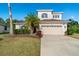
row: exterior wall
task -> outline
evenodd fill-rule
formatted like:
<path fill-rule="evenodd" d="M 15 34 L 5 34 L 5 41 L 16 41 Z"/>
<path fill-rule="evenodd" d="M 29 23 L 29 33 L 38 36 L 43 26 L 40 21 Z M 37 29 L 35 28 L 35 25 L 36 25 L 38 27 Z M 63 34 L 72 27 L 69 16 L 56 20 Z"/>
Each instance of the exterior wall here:
<path fill-rule="evenodd" d="M 55 13 L 51 11 L 41 11 L 39 12 L 38 10 L 38 16 L 40 20 L 49 19 L 54 19 L 61 20 L 62 18 L 62 13 L 56 13 L 58 12 Z M 44 13 L 48 14 L 48 18 L 42 18 L 42 14 Z M 58 18 L 53 18 L 54 15 L 58 15 L 60 17 Z"/>
<path fill-rule="evenodd" d="M 60 17 L 58 18 L 52 18 L 54 19 L 62 20 L 62 14 L 54 14 L 56 13 L 52 14 L 52 17 L 55 15 L 58 15 Z"/>
<path fill-rule="evenodd" d="M 52 19 L 53 15 L 52 17 L 52 12 L 51 11 L 49 12 L 38 12 L 38 16 L 40 20 L 47 19 Z M 43 13 L 47 13 L 48 14 L 48 18 L 43 18 L 41 17 Z"/>
<path fill-rule="evenodd" d="M 4 32 L 4 26 L 0 25 L 0 33 Z"/>
<path fill-rule="evenodd" d="M 23 25 L 19 24 L 16 24 L 15 27 L 15 29 L 21 29 Z"/>
<path fill-rule="evenodd" d="M 5 32 L 9 32 L 10 31 L 10 27 L 7 27 L 7 31 L 6 29 Z"/>
<path fill-rule="evenodd" d="M 63 24 L 64 33 L 66 30 L 67 32 L 67 24 Z"/>
<path fill-rule="evenodd" d="M 60 34 L 64 35 L 65 33 L 66 30 L 67 32 L 67 23 L 63 24 L 55 24 L 51 23 L 53 24 L 40 24 L 40 29 L 43 33 L 54 34 L 58 35 L 58 34 L 62 35 Z M 62 20 L 62 16 L 63 12 L 58 12 L 46 11 L 42 10 L 44 11 L 38 11 L 38 16 L 40 20 L 49 19 Z M 48 15 L 48 18 L 42 18 L 42 14 L 45 13 Z M 61 27 L 53 27 L 53 25 L 59 25 Z M 41 27 L 43 26 L 51 26 L 49 27 Z M 57 17 L 52 17 L 54 16 L 59 16 Z"/>

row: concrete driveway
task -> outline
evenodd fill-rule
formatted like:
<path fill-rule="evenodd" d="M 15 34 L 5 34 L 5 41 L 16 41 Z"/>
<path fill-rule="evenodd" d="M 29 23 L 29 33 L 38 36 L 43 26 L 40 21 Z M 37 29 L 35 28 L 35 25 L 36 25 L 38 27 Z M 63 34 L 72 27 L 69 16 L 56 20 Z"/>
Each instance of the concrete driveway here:
<path fill-rule="evenodd" d="M 72 38 L 67 36 L 62 36 L 54 35 L 56 36 L 52 35 L 44 35 L 41 40 L 41 56 L 79 56 L 79 39 Z"/>

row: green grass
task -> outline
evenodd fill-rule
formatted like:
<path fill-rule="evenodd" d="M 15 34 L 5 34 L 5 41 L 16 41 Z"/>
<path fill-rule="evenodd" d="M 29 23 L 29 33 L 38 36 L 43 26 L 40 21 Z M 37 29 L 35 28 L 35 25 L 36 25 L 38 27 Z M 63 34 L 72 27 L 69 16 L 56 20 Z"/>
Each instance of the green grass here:
<path fill-rule="evenodd" d="M 31 36 L 27 37 L 20 36 L 22 37 L 18 36 L 10 37 L 9 36 L 3 37 L 5 36 L 0 36 L 2 37 L 0 41 L 0 55 L 3 56 L 3 55 L 6 56 L 39 56 L 40 54 L 40 39 L 35 37 L 29 37 Z"/>
<path fill-rule="evenodd" d="M 74 35 L 70 35 L 71 37 L 79 39 L 79 34 L 72 34 Z"/>

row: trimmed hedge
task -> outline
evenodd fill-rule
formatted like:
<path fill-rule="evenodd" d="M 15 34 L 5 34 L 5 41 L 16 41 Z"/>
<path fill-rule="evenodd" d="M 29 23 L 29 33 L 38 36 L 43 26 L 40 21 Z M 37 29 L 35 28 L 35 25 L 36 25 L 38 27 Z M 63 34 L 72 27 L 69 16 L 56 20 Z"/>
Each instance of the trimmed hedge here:
<path fill-rule="evenodd" d="M 15 29 L 14 32 L 16 34 L 30 34 L 30 30 L 26 29 Z"/>
<path fill-rule="evenodd" d="M 9 32 L 3 32 L 1 33 L 0 34 L 9 34 Z"/>
<path fill-rule="evenodd" d="M 67 33 L 69 35 L 73 35 L 75 33 L 79 33 L 79 26 L 78 25 L 74 25 L 69 27 L 68 26 Z"/>

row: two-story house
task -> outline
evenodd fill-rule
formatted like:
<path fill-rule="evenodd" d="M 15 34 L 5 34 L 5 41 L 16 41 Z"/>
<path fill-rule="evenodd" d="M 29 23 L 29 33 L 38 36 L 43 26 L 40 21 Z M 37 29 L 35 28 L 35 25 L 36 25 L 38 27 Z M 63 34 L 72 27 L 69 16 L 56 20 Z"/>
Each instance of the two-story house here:
<path fill-rule="evenodd" d="M 49 10 L 48 8 L 48 10 L 47 9 L 43 10 L 37 10 L 37 14 L 39 19 L 40 19 L 40 25 L 39 23 L 40 29 L 41 30 L 43 34 L 50 35 L 64 35 L 67 30 L 67 25 L 68 21 L 64 20 L 63 19 L 63 13 L 65 12 L 54 12 L 53 10 Z M 22 21 L 18 22 L 15 24 L 15 29 L 20 29 L 24 26 L 24 22 Z"/>
<path fill-rule="evenodd" d="M 55 12 L 52 10 L 37 10 L 38 16 L 40 20 L 40 30 L 41 30 L 43 34 L 49 35 L 53 34 L 51 35 L 64 35 L 67 30 L 67 24 L 68 22 L 64 20 L 63 19 L 63 12 Z"/>

